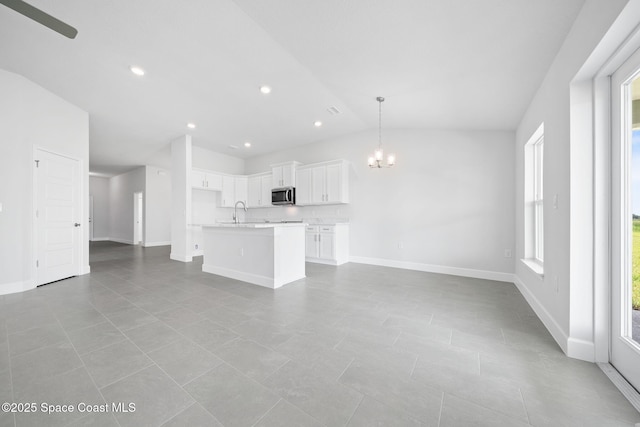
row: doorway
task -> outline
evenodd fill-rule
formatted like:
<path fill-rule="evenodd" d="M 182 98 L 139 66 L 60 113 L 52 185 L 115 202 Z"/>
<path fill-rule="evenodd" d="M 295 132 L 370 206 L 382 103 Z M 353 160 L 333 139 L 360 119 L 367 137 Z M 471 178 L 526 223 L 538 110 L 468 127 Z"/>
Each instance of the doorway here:
<path fill-rule="evenodd" d="M 134 211 L 133 216 L 134 220 L 134 224 L 133 231 L 134 229 L 133 244 L 135 245 L 139 245 L 143 244 L 143 226 L 144 228 L 143 219 L 143 192 L 135 192 L 133 196 L 134 198 Z"/>
<path fill-rule="evenodd" d="M 625 61 L 611 77 L 612 120 L 612 172 L 611 199 L 612 203 L 611 216 L 611 309 L 610 362 L 636 390 L 640 390 L 640 49 Z"/>
<path fill-rule="evenodd" d="M 79 274 L 82 247 L 81 210 L 81 180 L 79 175 L 80 167 L 78 160 L 59 155 L 39 149 L 35 149 L 35 202 L 36 282 L 37 286 L 70 277 Z"/>

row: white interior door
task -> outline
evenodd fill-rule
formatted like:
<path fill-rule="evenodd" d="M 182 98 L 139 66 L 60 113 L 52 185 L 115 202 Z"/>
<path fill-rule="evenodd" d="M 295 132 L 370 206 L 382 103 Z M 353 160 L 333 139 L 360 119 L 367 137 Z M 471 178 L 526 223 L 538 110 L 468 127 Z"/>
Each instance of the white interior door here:
<path fill-rule="evenodd" d="M 142 192 L 135 192 L 134 195 L 134 234 L 133 243 L 136 245 L 141 244 L 143 240 L 143 196 Z"/>
<path fill-rule="evenodd" d="M 79 167 L 79 161 L 37 149 L 35 174 L 36 186 L 36 240 L 37 244 L 36 277 L 36 284 L 40 285 L 73 276 L 79 274 L 79 263 L 82 246 L 82 237 L 80 220 L 81 210 Z"/>
<path fill-rule="evenodd" d="M 640 221 L 632 219 L 637 215 L 640 220 L 640 111 L 636 111 L 636 121 L 633 117 L 633 98 L 640 99 L 640 51 L 636 51 L 613 75 L 611 84 L 612 94 L 612 215 L 611 280 L 611 363 L 636 389 L 640 390 L 640 336 L 633 334 L 634 312 L 632 305 L 632 293 L 635 275 L 636 286 L 640 286 Z"/>

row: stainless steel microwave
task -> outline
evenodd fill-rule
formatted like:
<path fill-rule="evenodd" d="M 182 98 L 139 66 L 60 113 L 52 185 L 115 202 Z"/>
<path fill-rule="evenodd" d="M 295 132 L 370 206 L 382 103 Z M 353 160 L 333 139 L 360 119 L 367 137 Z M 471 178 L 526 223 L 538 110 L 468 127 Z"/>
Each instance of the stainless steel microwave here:
<path fill-rule="evenodd" d="M 284 187 L 282 188 L 276 188 L 272 189 L 272 205 L 295 205 L 295 187 Z"/>

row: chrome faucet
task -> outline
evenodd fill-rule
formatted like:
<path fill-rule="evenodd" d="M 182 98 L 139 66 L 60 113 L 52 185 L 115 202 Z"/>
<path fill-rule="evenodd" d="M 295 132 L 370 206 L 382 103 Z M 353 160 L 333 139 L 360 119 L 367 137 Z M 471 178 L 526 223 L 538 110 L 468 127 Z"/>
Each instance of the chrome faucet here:
<path fill-rule="evenodd" d="M 233 219 L 234 223 L 238 224 L 237 210 L 238 204 L 242 204 L 243 208 L 246 213 L 247 209 L 245 202 L 240 200 L 235 203 L 234 210 Z"/>

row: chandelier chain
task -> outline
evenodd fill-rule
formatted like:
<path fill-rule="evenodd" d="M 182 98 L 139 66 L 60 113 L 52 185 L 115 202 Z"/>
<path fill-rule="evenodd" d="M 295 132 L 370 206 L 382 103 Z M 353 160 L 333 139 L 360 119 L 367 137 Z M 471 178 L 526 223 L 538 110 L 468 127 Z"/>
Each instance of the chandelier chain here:
<path fill-rule="evenodd" d="M 380 150 L 381 146 L 381 110 L 382 100 L 383 98 L 378 97 L 379 105 L 379 145 L 378 147 Z"/>

